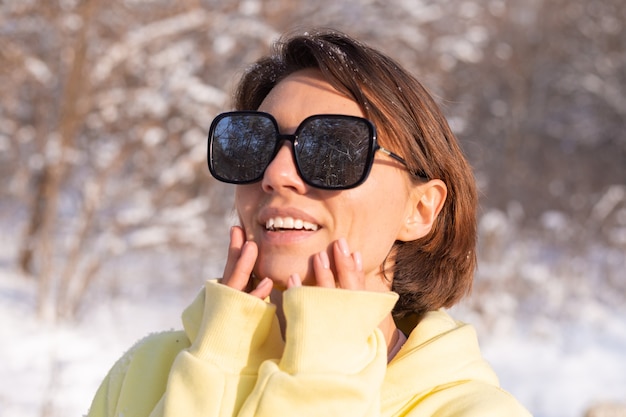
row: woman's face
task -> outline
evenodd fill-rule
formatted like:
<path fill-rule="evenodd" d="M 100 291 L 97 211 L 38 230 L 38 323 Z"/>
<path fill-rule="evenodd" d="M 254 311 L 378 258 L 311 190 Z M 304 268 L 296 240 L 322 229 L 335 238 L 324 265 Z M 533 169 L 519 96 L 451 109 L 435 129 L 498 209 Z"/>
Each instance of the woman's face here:
<path fill-rule="evenodd" d="M 341 238 L 345 238 L 352 252 L 360 251 L 368 289 L 383 291 L 389 289 L 390 283 L 383 279 L 380 267 L 397 239 L 401 239 L 401 234 L 412 205 L 410 191 L 414 187 L 403 165 L 378 151 L 369 177 L 363 184 L 353 189 L 338 191 L 321 190 L 305 184 L 297 172 L 290 144 L 285 142 L 265 172 L 261 182 L 236 186 L 236 208 L 247 239 L 256 242 L 259 252 L 254 271 L 258 278 L 270 277 L 278 289 L 286 288 L 288 277 L 296 272 L 302 277 L 304 285 L 315 285 L 312 263 L 313 255 L 326 250 L 333 266 L 331 244 Z M 272 114 L 278 122 L 281 133 L 292 134 L 305 117 L 317 114 L 338 114 L 364 116 L 357 103 L 335 90 L 317 70 L 302 70 L 283 79 L 267 96 L 258 110 Z M 286 227 L 278 231 L 265 229 L 269 219 L 282 219 Z M 291 224 L 301 222 L 314 228 L 289 228 Z"/>

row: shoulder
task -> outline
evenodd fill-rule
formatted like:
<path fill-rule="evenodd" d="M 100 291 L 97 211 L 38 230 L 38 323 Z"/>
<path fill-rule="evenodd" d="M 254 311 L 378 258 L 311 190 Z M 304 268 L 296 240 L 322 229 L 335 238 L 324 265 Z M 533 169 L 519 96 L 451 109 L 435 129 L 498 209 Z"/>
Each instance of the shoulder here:
<path fill-rule="evenodd" d="M 188 338 L 183 331 L 168 331 L 148 335 L 136 343 L 115 363 L 98 389 L 91 406 L 89 416 L 107 416 L 114 415 L 114 411 L 126 403 L 133 403 L 138 395 L 144 399 L 147 406 L 154 406 L 164 392 L 171 366 L 178 353 L 190 345 Z"/>
<path fill-rule="evenodd" d="M 499 387 L 479 381 L 469 381 L 458 386 L 456 400 L 451 402 L 447 407 L 443 407 L 441 416 L 460 417 L 498 417 L 502 416 L 513 417 L 530 417 L 531 415 L 510 393 Z"/>
<path fill-rule="evenodd" d="M 182 350 L 189 347 L 190 343 L 184 331 L 165 331 L 148 335 L 137 342 L 118 360 L 113 369 L 122 374 L 135 371 L 140 371 L 145 374 L 146 372 L 150 374 L 168 372 L 177 354 Z"/>
<path fill-rule="evenodd" d="M 135 354 L 145 351 L 149 351 L 158 355 L 168 355 L 173 353 L 175 354 L 190 345 L 189 339 L 183 330 L 171 330 L 169 331 L 159 332 L 150 334 L 141 339 L 130 349 L 128 353 Z"/>
<path fill-rule="evenodd" d="M 409 338 L 396 357 L 388 366 L 387 373 L 386 399 L 391 403 L 402 404 L 403 410 L 411 416 L 452 417 L 529 417 L 530 415 L 513 396 L 500 387 L 497 376 L 481 354 L 475 331 L 472 326 L 455 320 L 443 311 L 435 311 L 426 314 L 410 334 Z M 414 369 L 421 369 L 418 374 Z"/>
<path fill-rule="evenodd" d="M 426 397 L 419 400 L 414 406 L 408 416 L 418 416 L 427 415 L 437 417 L 531 417 L 530 413 L 508 392 L 498 387 L 479 381 L 467 381 L 440 387 Z"/>

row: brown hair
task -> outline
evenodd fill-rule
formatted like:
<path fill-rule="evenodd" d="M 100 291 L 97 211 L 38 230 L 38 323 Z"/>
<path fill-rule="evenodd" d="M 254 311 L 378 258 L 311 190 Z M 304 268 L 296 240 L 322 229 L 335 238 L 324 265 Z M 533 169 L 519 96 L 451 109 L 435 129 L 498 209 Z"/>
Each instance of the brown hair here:
<path fill-rule="evenodd" d="M 473 174 L 443 114 L 427 90 L 412 76 L 393 60 L 380 52 L 338 31 L 308 32 L 304 34 L 286 37 L 276 43 L 271 54 L 261 59 L 248 69 L 240 81 L 235 94 L 235 107 L 239 110 L 256 110 L 275 85 L 290 74 L 306 68 L 317 68 L 334 87 L 356 101 L 361 107 L 365 115 L 375 124 L 381 145 L 404 157 L 412 173 L 424 173 L 429 179 L 441 179 L 446 185 L 448 193 L 445 203 L 430 233 L 416 241 L 395 243 L 391 255 L 393 278 L 392 289 L 401 296 L 393 311 L 395 320 L 412 317 L 410 327 L 428 311 L 451 306 L 465 295 L 471 288 L 476 262 L 476 213 L 477 197 Z"/>

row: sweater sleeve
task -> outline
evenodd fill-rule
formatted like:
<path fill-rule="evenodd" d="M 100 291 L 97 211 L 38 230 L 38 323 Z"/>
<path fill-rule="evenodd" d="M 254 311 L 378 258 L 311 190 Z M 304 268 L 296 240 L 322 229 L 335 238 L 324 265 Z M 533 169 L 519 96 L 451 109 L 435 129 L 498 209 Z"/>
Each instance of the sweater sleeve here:
<path fill-rule="evenodd" d="M 151 415 L 152 417 L 163 416 L 171 417 L 180 416 L 192 417 L 197 416 L 229 416 L 236 412 L 252 389 L 256 381 L 258 368 L 263 361 L 280 357 L 283 347 L 275 317 L 275 306 L 244 293 L 210 281 L 206 286 L 206 299 L 202 322 L 197 336 L 190 347 L 178 354 L 171 369 L 165 394 Z"/>
<path fill-rule="evenodd" d="M 376 416 L 380 414 L 380 389 L 385 375 L 387 360 L 387 345 L 378 325 L 391 310 L 397 299 L 397 294 L 308 287 L 292 288 L 284 293 L 283 303 L 287 324 L 285 350 L 281 359 L 264 362 L 260 367 L 257 383 L 237 416 L 242 417 L 265 417 L 281 415 L 316 416 Z"/>

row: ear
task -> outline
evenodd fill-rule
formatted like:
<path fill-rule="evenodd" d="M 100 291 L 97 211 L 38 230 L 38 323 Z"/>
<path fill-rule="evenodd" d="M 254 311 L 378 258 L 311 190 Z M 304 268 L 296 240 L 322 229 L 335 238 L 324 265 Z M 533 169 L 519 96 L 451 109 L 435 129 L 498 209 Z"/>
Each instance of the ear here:
<path fill-rule="evenodd" d="M 411 192 L 410 202 L 408 202 L 407 213 L 405 217 L 405 222 L 400 231 L 397 239 L 403 241 L 412 241 L 420 238 L 428 234 L 432 228 L 434 223 L 444 204 L 447 194 L 447 188 L 444 182 L 438 179 L 434 179 L 414 187 Z"/>

